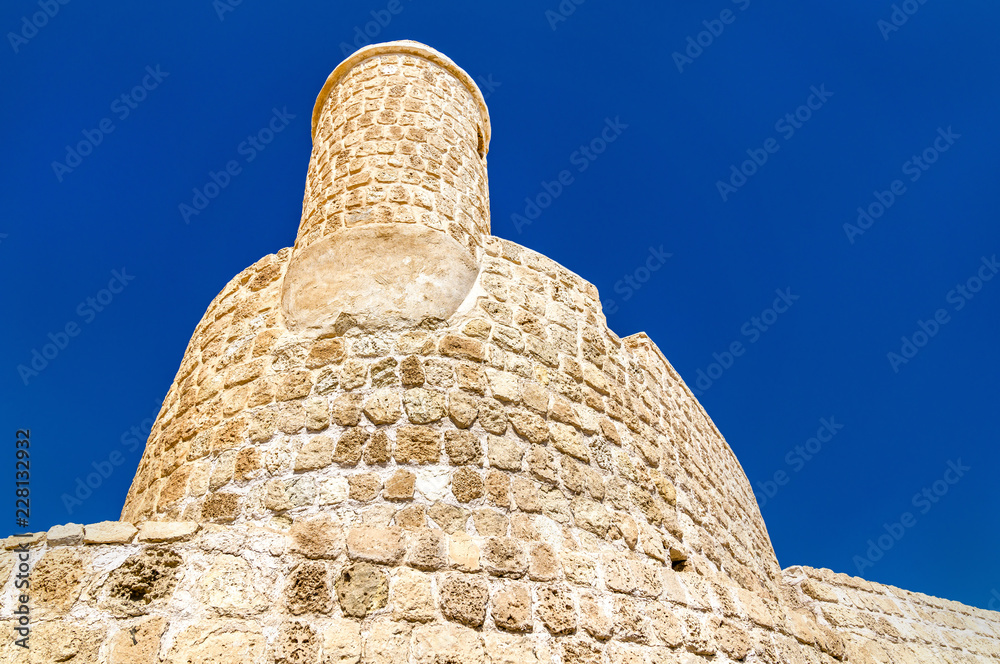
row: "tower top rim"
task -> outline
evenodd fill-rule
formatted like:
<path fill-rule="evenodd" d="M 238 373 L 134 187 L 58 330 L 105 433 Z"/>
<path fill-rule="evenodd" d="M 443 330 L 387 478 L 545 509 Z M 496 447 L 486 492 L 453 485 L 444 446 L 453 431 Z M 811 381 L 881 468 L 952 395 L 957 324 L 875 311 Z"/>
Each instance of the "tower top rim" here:
<path fill-rule="evenodd" d="M 473 78 L 446 55 L 424 44 L 411 40 L 397 40 L 365 46 L 356 51 L 341 62 L 329 75 L 316 100 L 312 117 L 311 137 L 315 140 L 317 126 L 326 100 L 334 86 L 351 70 L 364 61 L 382 55 L 410 55 L 425 59 L 443 68 L 456 77 L 469 91 L 479 108 L 483 123 L 483 136 L 486 152 L 489 147 L 491 132 L 489 113 L 484 96 Z"/>

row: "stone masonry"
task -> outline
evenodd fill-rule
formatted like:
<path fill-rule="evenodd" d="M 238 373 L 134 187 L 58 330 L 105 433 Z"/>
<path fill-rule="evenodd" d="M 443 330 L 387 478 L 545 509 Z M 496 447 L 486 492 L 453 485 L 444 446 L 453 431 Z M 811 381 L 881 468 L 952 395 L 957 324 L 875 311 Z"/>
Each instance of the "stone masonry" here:
<path fill-rule="evenodd" d="M 8 538 L 0 555 L 0 572 L 7 580 L 0 605 L 0 662 L 135 664 L 497 664 L 964 663 L 1000 661 L 1000 614 L 802 566 L 781 571 L 747 477 L 728 445 L 685 384 L 646 334 L 620 338 L 607 328 L 596 287 L 542 255 L 491 235 L 486 163 L 491 131 L 485 101 L 472 79 L 445 56 L 413 41 L 363 47 L 334 70 L 317 99 L 302 219 L 294 246 L 265 257 L 235 277 L 211 304 L 195 331 L 151 433 L 119 522 L 58 526 L 29 538 Z M 31 570 L 31 649 L 17 647 L 14 579 L 23 563 Z"/>

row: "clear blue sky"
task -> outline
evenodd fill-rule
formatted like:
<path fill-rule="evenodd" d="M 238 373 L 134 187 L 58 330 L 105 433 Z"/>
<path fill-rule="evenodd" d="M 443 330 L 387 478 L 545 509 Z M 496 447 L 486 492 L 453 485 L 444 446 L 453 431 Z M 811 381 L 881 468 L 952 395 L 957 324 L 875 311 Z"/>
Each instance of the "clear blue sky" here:
<path fill-rule="evenodd" d="M 32 429 L 30 530 L 117 518 L 142 448 L 129 432 L 153 414 L 173 379 L 189 337 L 209 302 L 235 273 L 295 240 L 310 149 L 309 114 L 326 76 L 367 29 L 375 42 L 410 37 L 440 49 L 481 82 L 492 114 L 493 138 L 489 159 L 494 233 L 547 254 L 597 285 L 618 335 L 646 331 L 690 384 L 741 460 L 758 494 L 781 566 L 804 564 L 857 574 L 861 557 L 866 578 L 986 607 L 1000 585 L 998 511 L 998 280 L 988 264 L 1000 251 L 997 157 L 1000 153 L 997 6 L 929 0 L 893 17 L 892 2 L 697 1 L 681 3 L 585 2 L 558 16 L 559 2 L 311 2 L 57 3 L 44 16 L 37 0 L 7 0 L 0 11 L 3 156 L 0 166 L 0 263 L 4 269 L 0 432 L 10 440 L 2 485 L 9 501 L 0 532 L 13 532 L 15 429 Z M 178 209 L 233 159 L 240 172 L 187 224 Z M 119 463 L 90 497 L 68 511 L 61 496 L 113 456 Z M 513 222 L 565 170 L 566 183 L 528 225 Z M 51 334 L 64 345 L 37 375 L 20 375 Z M 268 145 L 243 143 L 270 123 L 276 108 L 287 120 Z"/>

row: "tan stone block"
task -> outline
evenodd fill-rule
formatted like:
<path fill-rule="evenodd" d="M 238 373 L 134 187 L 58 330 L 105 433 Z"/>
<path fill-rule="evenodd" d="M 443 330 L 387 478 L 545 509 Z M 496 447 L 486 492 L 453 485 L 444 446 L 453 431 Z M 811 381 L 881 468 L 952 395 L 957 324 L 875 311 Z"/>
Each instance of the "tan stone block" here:
<path fill-rule="evenodd" d="M 285 593 L 288 609 L 292 615 L 302 615 L 308 613 L 329 613 L 333 607 L 333 602 L 325 564 L 321 562 L 305 562 L 293 569 L 291 573 L 285 589 Z"/>
<path fill-rule="evenodd" d="M 412 472 L 402 469 L 395 472 L 385 483 L 384 497 L 388 500 L 398 501 L 399 500 L 411 500 L 413 499 L 416 476 Z"/>
<path fill-rule="evenodd" d="M 364 459 L 366 464 L 373 465 L 386 464 L 391 458 L 391 448 L 392 444 L 386 432 L 379 428 L 372 436 L 369 443 L 364 447 Z"/>
<path fill-rule="evenodd" d="M 346 430 L 340 437 L 337 442 L 333 457 L 334 461 L 341 465 L 352 466 L 356 465 L 361 459 L 365 443 L 369 440 L 370 434 L 367 429 L 360 427 L 353 427 Z"/>
<path fill-rule="evenodd" d="M 326 514 L 308 518 L 300 518 L 295 520 L 288 534 L 292 541 L 291 551 L 312 559 L 334 559 L 344 551 L 344 541 L 341 524 L 336 518 Z"/>
<path fill-rule="evenodd" d="M 416 622 L 428 622 L 436 618 L 436 611 L 430 575 L 403 567 L 395 571 L 390 581 L 390 598 L 394 619 Z"/>
<path fill-rule="evenodd" d="M 623 641 L 645 643 L 649 642 L 648 629 L 648 622 L 644 612 L 645 605 L 629 597 L 615 596 L 613 600 L 613 607 L 612 614 L 616 638 Z"/>
<path fill-rule="evenodd" d="M 208 495 L 202 506 L 201 513 L 201 519 L 207 521 L 230 521 L 234 520 L 237 514 L 239 506 L 239 495 L 230 493 L 217 493 Z"/>
<path fill-rule="evenodd" d="M 31 605 L 35 615 L 45 618 L 63 616 L 68 613 L 80 594 L 83 582 L 88 571 L 90 556 L 85 554 L 78 548 L 60 548 L 46 551 L 31 571 L 28 577 Z"/>
<path fill-rule="evenodd" d="M 166 618 L 161 617 L 155 617 L 143 621 L 127 629 L 120 629 L 111 639 L 109 645 L 109 664 L 159 664 L 160 660 L 158 656 L 160 648 L 161 638 L 167 624 Z"/>
<path fill-rule="evenodd" d="M 600 537 L 605 537 L 611 524 L 611 516 L 604 505 L 586 497 L 577 497 L 572 502 L 572 509 L 575 525 Z"/>
<path fill-rule="evenodd" d="M 445 450 L 450 460 L 453 465 L 480 465 L 482 460 L 482 446 L 477 435 L 470 431 L 463 431 L 447 430 L 445 434 Z"/>
<path fill-rule="evenodd" d="M 418 387 L 407 389 L 403 396 L 403 404 L 410 421 L 415 424 L 426 424 L 437 421 L 443 418 L 445 414 L 445 395 L 441 392 Z"/>
<path fill-rule="evenodd" d="M 508 419 L 506 411 L 500 402 L 491 398 L 484 398 L 479 400 L 478 409 L 478 420 L 483 429 L 492 434 L 498 435 L 502 435 L 506 432 Z"/>
<path fill-rule="evenodd" d="M 411 534 L 405 564 L 423 570 L 435 570 L 443 568 L 447 563 L 446 555 L 445 536 L 440 530 L 425 528 L 420 528 Z"/>
<path fill-rule="evenodd" d="M 512 490 L 514 501 L 518 508 L 524 511 L 533 513 L 541 511 L 541 500 L 537 484 L 525 478 L 518 476 L 514 476 L 512 482 Z"/>
<path fill-rule="evenodd" d="M 407 530 L 415 530 L 425 528 L 427 524 L 426 507 L 422 505 L 410 505 L 398 511 L 395 516 L 395 525 Z"/>
<path fill-rule="evenodd" d="M 402 361 L 400 365 L 400 374 L 401 382 L 404 387 L 414 387 L 422 385 L 425 380 L 425 375 L 422 364 L 419 358 L 415 356 L 409 356 Z"/>
<path fill-rule="evenodd" d="M 330 465 L 333 461 L 334 440 L 328 436 L 320 435 L 307 439 L 295 457 L 294 471 L 298 472 L 321 469 Z"/>
<path fill-rule="evenodd" d="M 551 485 L 556 485 L 558 482 L 558 469 L 552 454 L 546 448 L 538 446 L 533 446 L 526 455 L 526 460 L 528 469 L 532 476 Z"/>
<path fill-rule="evenodd" d="M 132 555 L 110 573 L 104 582 L 99 593 L 99 606 L 111 612 L 114 616 L 119 617 L 142 615 L 166 603 L 176 588 L 182 562 L 181 556 L 175 552 L 165 548 L 145 548 L 138 553 Z"/>
<path fill-rule="evenodd" d="M 487 370 L 491 393 L 494 398 L 505 403 L 518 403 L 521 398 L 521 391 L 520 382 L 516 374 L 501 371 Z"/>
<path fill-rule="evenodd" d="M 457 569 L 468 572 L 474 572 L 480 570 L 480 550 L 478 546 L 468 534 L 464 533 L 456 533 L 448 537 L 449 553 L 449 558 L 451 565 Z"/>
<path fill-rule="evenodd" d="M 481 536 L 488 537 L 506 537 L 509 524 L 507 517 L 503 514 L 495 510 L 489 509 L 479 509 L 474 516 L 474 521 L 477 533 Z"/>
<path fill-rule="evenodd" d="M 129 543 L 138 531 L 131 523 L 125 522 L 106 521 L 84 526 L 84 544 L 120 544 Z"/>
<path fill-rule="evenodd" d="M 292 621 L 282 624 L 274 644 L 274 650 L 275 662 L 279 664 L 290 664 L 302 662 L 316 663 L 319 657 L 322 639 L 310 625 L 302 622 Z"/>
<path fill-rule="evenodd" d="M 569 581 L 579 585 L 588 586 L 594 586 L 597 575 L 597 565 L 592 555 L 587 553 L 571 552 L 563 551 L 560 555 L 563 571 Z"/>
<path fill-rule="evenodd" d="M 247 561 L 242 558 L 227 554 L 219 554 L 199 581 L 200 596 L 202 603 L 215 610 L 220 615 L 230 617 L 243 617 L 261 613 L 271 605 L 267 594 L 271 586 L 262 577 L 259 570 L 254 570 Z"/>
<path fill-rule="evenodd" d="M 519 583 L 513 583 L 503 587 L 493 598 L 491 612 L 497 627 L 503 630 L 513 632 L 526 632 L 532 630 L 531 592 L 527 585 Z"/>
<path fill-rule="evenodd" d="M 448 394 L 448 411 L 451 421 L 460 429 L 466 429 L 472 426 L 478 415 L 478 399 L 464 392 L 457 390 L 451 390 Z"/>
<path fill-rule="evenodd" d="M 345 615 L 359 618 L 363 618 L 372 612 L 387 606 L 389 592 L 386 574 L 376 566 L 365 562 L 358 562 L 345 567 L 334 582 L 339 601 Z"/>
<path fill-rule="evenodd" d="M 480 366 L 472 364 L 462 363 L 456 364 L 456 374 L 458 386 L 462 389 L 482 396 L 486 393 L 487 380 L 485 370 Z"/>
<path fill-rule="evenodd" d="M 309 432 L 315 432 L 322 431 L 328 428 L 330 424 L 330 408 L 328 399 L 325 397 L 314 397 L 306 400 L 305 404 L 306 418 L 306 427 Z"/>
<path fill-rule="evenodd" d="M 97 662 L 99 649 L 105 638 L 106 628 L 93 629 L 68 620 L 32 622 L 30 635 L 27 649 L 15 644 L 14 640 L 22 637 L 14 631 L 13 621 L 9 621 L 3 630 L 4 641 L 0 649 L 5 661 L 32 664 L 49 664 L 53 662 Z"/>
<path fill-rule="evenodd" d="M 243 482 L 255 478 L 260 475 L 263 469 L 261 455 L 259 450 L 255 448 L 245 448 L 237 453 L 234 466 L 234 479 L 238 482 Z M 192 495 L 203 495 L 207 489 L 207 482 L 205 488 L 201 489 L 202 484 L 196 483 L 197 467 L 190 481 L 190 491 Z"/>
<path fill-rule="evenodd" d="M 537 614 L 546 628 L 554 635 L 558 636 L 573 633 L 577 628 L 577 619 L 571 592 L 567 587 L 559 585 L 546 585 L 537 588 Z"/>
<path fill-rule="evenodd" d="M 227 450 L 218 456 L 212 469 L 209 479 L 209 490 L 214 492 L 233 480 L 235 471 L 235 463 L 237 455 L 236 451 L 232 450 Z M 173 474 L 177 475 L 182 471 L 179 470 Z M 161 492 L 161 505 L 163 496 Z"/>
<path fill-rule="evenodd" d="M 346 358 L 343 340 L 340 338 L 328 338 L 318 340 L 313 343 L 306 359 L 306 366 L 311 369 L 319 368 L 331 364 L 342 362 Z"/>
<path fill-rule="evenodd" d="M 467 509 L 444 503 L 438 502 L 429 508 L 428 515 L 447 533 L 452 533 L 464 531 L 469 514 Z"/>
<path fill-rule="evenodd" d="M 612 618 L 593 593 L 583 592 L 579 596 L 580 618 L 580 625 L 589 635 L 598 640 L 604 641 L 612 637 L 613 631 Z"/>
<path fill-rule="evenodd" d="M 556 422 L 549 423 L 549 432 L 551 441 L 559 451 L 581 460 L 585 463 L 589 463 L 590 459 L 589 451 L 579 432 L 572 426 Z"/>
<path fill-rule="evenodd" d="M 661 642 L 670 647 L 677 647 L 683 644 L 685 636 L 682 623 L 674 614 L 671 607 L 660 602 L 653 602 L 648 605 L 646 610 L 654 634 Z"/>
<path fill-rule="evenodd" d="M 249 441 L 253 443 L 262 443 L 266 442 L 272 438 L 276 431 L 277 416 L 276 412 L 270 409 L 261 409 L 254 412 L 249 420 L 248 435 Z"/>
<path fill-rule="evenodd" d="M 483 546 L 483 566 L 492 575 L 519 578 L 528 571 L 528 557 L 524 545 L 518 540 L 508 537 L 488 537 Z"/>
<path fill-rule="evenodd" d="M 509 410 L 508 415 L 509 419 L 516 433 L 531 442 L 537 444 L 542 444 L 548 441 L 549 435 L 549 431 L 543 418 L 537 414 L 527 410 L 517 408 Z"/>
<path fill-rule="evenodd" d="M 386 621 L 380 621 L 368 628 L 363 649 L 363 664 L 395 664 L 410 661 L 410 646 L 412 630 L 412 626 L 406 623 Z"/>
<path fill-rule="evenodd" d="M 466 337 L 462 337 L 455 335 L 446 335 L 441 340 L 438 347 L 441 354 L 445 356 L 460 359 L 482 362 L 485 358 L 484 346 L 481 342 Z"/>
<path fill-rule="evenodd" d="M 362 651 L 362 641 L 360 631 L 360 623 L 352 620 L 336 619 L 323 631 L 323 655 L 322 664 L 359 664 Z"/>
<path fill-rule="evenodd" d="M 510 487 L 510 479 L 507 474 L 496 470 L 490 470 L 486 475 L 484 490 L 485 489 L 486 499 L 489 503 L 505 509 L 509 509 L 511 500 Z"/>
<path fill-rule="evenodd" d="M 164 660 L 165 664 L 187 664 L 195 662 L 210 662 L 214 664 L 242 664 L 263 661 L 267 645 L 267 639 L 257 628 L 248 626 L 244 630 L 227 625 L 213 625 L 205 627 L 196 625 L 185 629 L 178 634 Z"/>
<path fill-rule="evenodd" d="M 529 557 L 529 569 L 528 574 L 531 579 L 537 581 L 550 581 L 555 579 L 559 574 L 561 567 L 557 555 L 551 545 L 543 543 L 533 545 L 530 550 Z"/>
<path fill-rule="evenodd" d="M 378 495 L 382 488 L 381 477 L 376 473 L 364 473 L 362 474 L 353 475 L 348 478 L 349 492 L 349 498 L 363 502 L 371 501 Z"/>
<path fill-rule="evenodd" d="M 142 542 L 151 542 L 158 543 L 188 540 L 198 531 L 199 527 L 197 523 L 191 522 L 147 522 L 140 523 L 138 534 L 138 540 Z"/>
<path fill-rule="evenodd" d="M 402 532 L 399 528 L 356 527 L 349 530 L 347 536 L 347 544 L 349 557 L 353 560 L 359 560 L 384 564 L 398 564 L 405 554 L 405 546 Z"/>
<path fill-rule="evenodd" d="M 478 576 L 462 574 L 450 574 L 440 581 L 439 593 L 442 612 L 447 619 L 473 627 L 480 627 L 485 620 L 487 602 L 489 598 L 489 589 L 485 581 Z"/>
<path fill-rule="evenodd" d="M 409 463 L 424 464 L 439 463 L 441 454 L 441 434 L 433 429 L 423 426 L 400 426 L 396 434 L 397 439 L 394 453 L 394 457 L 398 463 Z"/>
<path fill-rule="evenodd" d="M 398 394 L 395 390 L 381 389 L 374 392 L 366 399 L 364 407 L 364 412 L 367 418 L 374 424 L 388 424 L 396 422 L 399 418 L 401 414 L 400 401 Z"/>
<path fill-rule="evenodd" d="M 52 526 L 46 534 L 46 542 L 49 547 L 58 546 L 77 545 L 83 543 L 83 526 L 79 524 L 71 523 L 63 525 Z"/>
<path fill-rule="evenodd" d="M 340 426 L 355 426 L 360 422 L 361 414 L 361 395 L 355 394 L 341 394 L 334 399 L 331 405 L 331 417 L 333 422 Z"/>
<path fill-rule="evenodd" d="M 481 475 L 474 470 L 468 467 L 461 467 L 455 471 L 452 477 L 452 492 L 457 500 L 464 503 L 470 502 L 481 498 L 483 494 L 483 480 Z"/>

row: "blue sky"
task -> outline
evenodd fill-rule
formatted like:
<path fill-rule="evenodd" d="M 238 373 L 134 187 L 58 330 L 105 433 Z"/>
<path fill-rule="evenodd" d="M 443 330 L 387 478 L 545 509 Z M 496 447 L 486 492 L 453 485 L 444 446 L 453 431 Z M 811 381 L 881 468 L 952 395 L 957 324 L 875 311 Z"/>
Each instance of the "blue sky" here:
<path fill-rule="evenodd" d="M 537 2 L 223 2 L 147 3 L 8 0 L 0 11 L 3 148 L 0 164 L 0 263 L 4 268 L 0 430 L 12 440 L 18 428 L 32 429 L 30 530 L 117 518 L 151 420 L 174 376 L 191 333 L 211 299 L 240 269 L 294 241 L 309 156 L 310 109 L 328 73 L 363 40 L 417 39 L 446 53 L 480 82 L 490 108 L 494 133 L 489 157 L 493 232 L 553 257 L 600 288 L 611 328 L 621 336 L 645 330 L 693 388 L 741 460 L 760 502 L 780 562 L 828 568 L 986 608 L 1000 586 L 998 512 L 998 327 L 1000 230 L 995 181 L 999 153 L 996 6 L 987 2 L 876 2 L 811 3 L 714 0 L 679 3 Z M 231 160 L 238 166 L 216 198 L 186 220 L 180 211 Z M 89 498 L 67 508 L 63 499 L 94 466 L 109 473 Z M 51 342 L 62 348 L 36 374 L 18 370 Z M 272 122 L 281 128 L 267 145 L 247 140 Z M 3 485 L 14 511 L 13 444 Z M 16 531 L 12 513 L 0 532 Z"/>

